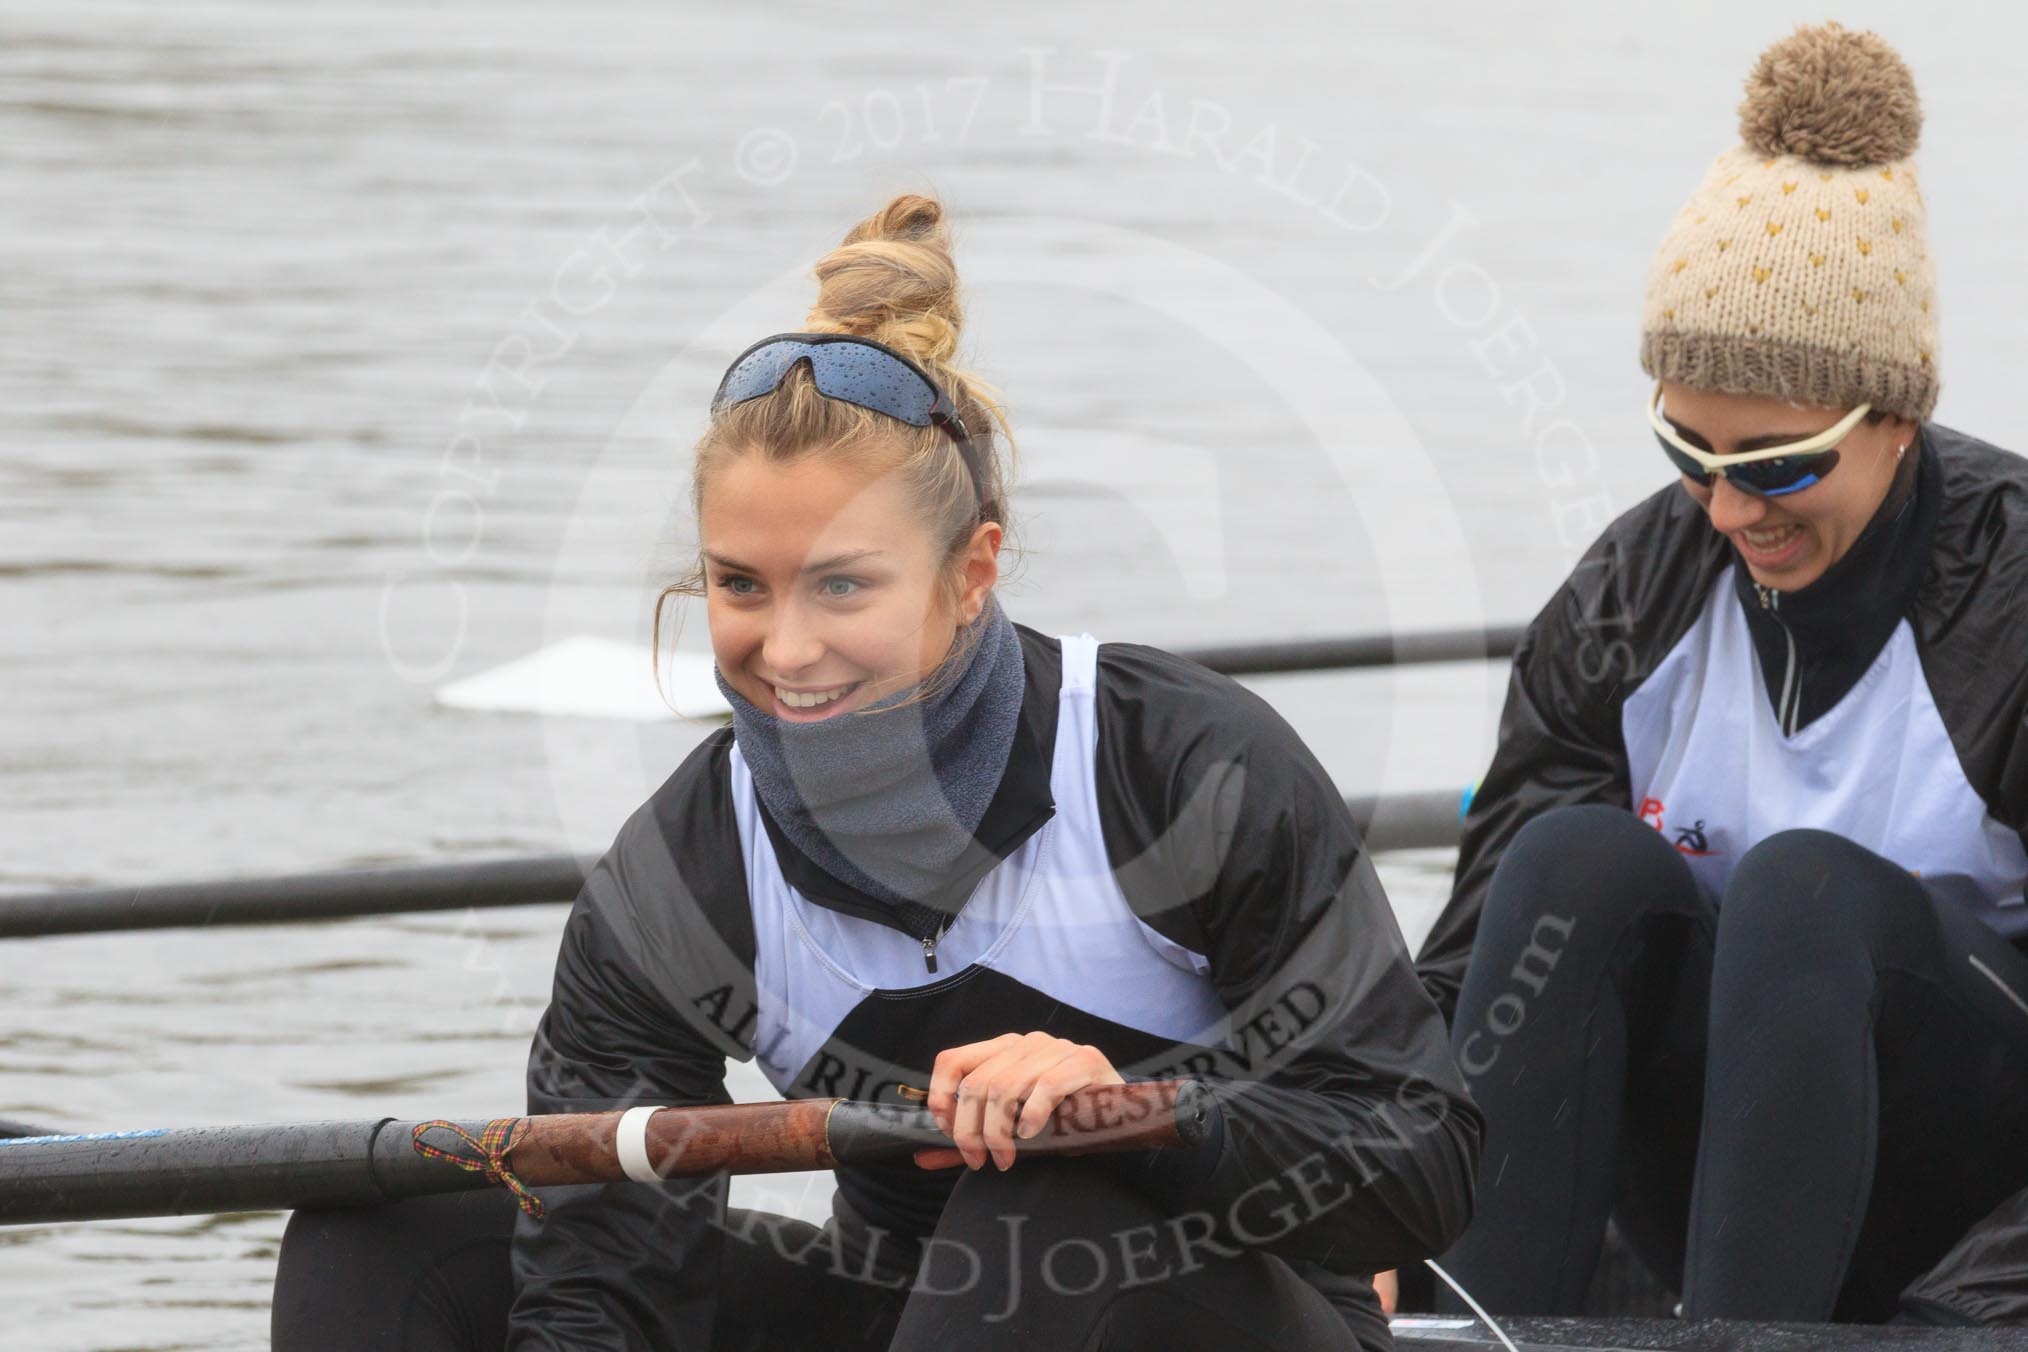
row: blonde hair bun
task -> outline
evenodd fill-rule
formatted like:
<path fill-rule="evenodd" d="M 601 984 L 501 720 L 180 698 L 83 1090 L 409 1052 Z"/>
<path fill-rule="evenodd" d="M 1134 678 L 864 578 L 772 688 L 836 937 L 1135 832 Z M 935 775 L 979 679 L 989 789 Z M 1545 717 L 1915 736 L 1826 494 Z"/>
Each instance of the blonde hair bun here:
<path fill-rule="evenodd" d="M 883 343 L 928 368 L 947 366 L 957 353 L 963 315 L 949 224 L 943 206 L 933 198 L 903 193 L 852 227 L 839 247 L 826 254 L 814 268 L 820 292 L 806 320 L 807 331 L 850 334 Z"/>

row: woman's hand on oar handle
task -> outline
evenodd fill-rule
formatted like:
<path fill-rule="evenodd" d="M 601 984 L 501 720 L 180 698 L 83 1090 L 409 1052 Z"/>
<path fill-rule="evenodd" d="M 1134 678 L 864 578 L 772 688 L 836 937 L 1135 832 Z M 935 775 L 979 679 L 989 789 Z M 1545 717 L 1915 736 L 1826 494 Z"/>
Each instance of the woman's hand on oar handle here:
<path fill-rule="evenodd" d="M 1123 1084 L 1124 1079 L 1100 1050 L 1037 1031 L 1008 1035 L 943 1051 L 935 1062 L 926 1106 L 942 1130 L 952 1137 L 954 1149 L 929 1149 L 916 1152 L 917 1164 L 930 1169 L 950 1167 L 960 1162 L 976 1170 L 990 1158 L 1003 1171 L 1014 1163 L 1017 1138 L 1028 1139 L 1040 1132 L 1065 1097 L 1088 1086 Z"/>

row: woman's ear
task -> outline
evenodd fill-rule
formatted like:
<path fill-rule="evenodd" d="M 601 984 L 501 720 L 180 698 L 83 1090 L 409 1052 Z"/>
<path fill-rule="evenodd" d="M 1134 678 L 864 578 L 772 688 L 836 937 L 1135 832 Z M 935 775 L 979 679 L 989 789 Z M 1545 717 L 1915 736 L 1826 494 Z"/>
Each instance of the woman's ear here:
<path fill-rule="evenodd" d="M 977 619 L 999 577 L 998 555 L 1004 536 L 1004 530 L 1000 523 L 987 521 L 975 528 L 960 557 L 961 585 L 958 607 L 958 618 L 961 625 L 969 625 Z"/>

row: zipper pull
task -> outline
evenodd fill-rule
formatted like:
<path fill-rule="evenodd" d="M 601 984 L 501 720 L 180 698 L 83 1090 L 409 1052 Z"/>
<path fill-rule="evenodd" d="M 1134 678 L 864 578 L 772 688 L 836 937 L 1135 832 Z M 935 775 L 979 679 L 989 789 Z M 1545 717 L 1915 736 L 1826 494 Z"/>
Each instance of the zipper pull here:
<path fill-rule="evenodd" d="M 956 918 L 947 914 L 931 933 L 921 939 L 927 971 L 932 975 L 937 972 L 936 946 Z"/>
<path fill-rule="evenodd" d="M 1770 588 L 1756 582 L 1753 585 L 1763 610 L 1771 610 L 1772 608 Z"/>

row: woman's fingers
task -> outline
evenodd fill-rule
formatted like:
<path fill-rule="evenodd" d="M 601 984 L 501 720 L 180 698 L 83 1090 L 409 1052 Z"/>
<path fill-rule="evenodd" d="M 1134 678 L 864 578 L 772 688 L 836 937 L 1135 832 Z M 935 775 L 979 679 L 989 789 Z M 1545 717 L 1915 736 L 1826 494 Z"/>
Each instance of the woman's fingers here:
<path fill-rule="evenodd" d="M 982 1143 L 996 1165 L 1003 1171 L 1012 1166 L 1016 1154 L 1015 1133 L 1018 1119 L 1024 1117 L 1037 1092 L 1037 1086 L 1058 1067 L 1074 1059 L 1082 1048 L 1060 1039 L 1048 1038 L 1008 1053 L 1004 1063 L 990 1062 L 967 1080 L 967 1085 L 987 1071 L 995 1072 L 987 1084 L 982 1119 Z M 1041 1111 L 1043 1121 L 1063 1096 L 1061 1092 Z M 1071 1087 L 1082 1087 L 1073 1075 Z"/>
<path fill-rule="evenodd" d="M 957 1092 L 960 1081 L 983 1062 L 1021 1040 L 1020 1035 L 1009 1033 L 995 1038 L 946 1050 L 938 1055 L 933 1068 L 926 1106 L 934 1119 L 947 1134 L 955 1135 Z"/>
<path fill-rule="evenodd" d="M 975 1169 L 983 1167 L 989 1156 L 986 1134 L 990 1113 L 1005 1110 L 993 1107 L 996 1096 L 1005 1097 L 1004 1079 L 1010 1068 L 1022 1058 L 1029 1047 L 1024 1038 L 1014 1035 L 998 1052 L 979 1063 L 963 1076 L 958 1087 L 952 1125 L 949 1131 L 967 1166 Z"/>
<path fill-rule="evenodd" d="M 1031 1138 L 1041 1131 L 1057 1107 L 1068 1095 L 1091 1085 L 1124 1083 L 1123 1078 L 1101 1051 L 1089 1045 L 1077 1045 L 1063 1058 L 1045 1069 L 1027 1089 L 1015 1126 L 1015 1134 L 1023 1139 Z"/>
<path fill-rule="evenodd" d="M 1089 1085 L 1124 1082 L 1118 1072 L 1098 1049 L 1039 1032 L 1022 1035 L 1010 1034 L 940 1053 L 933 1070 L 928 1106 L 965 1165 L 977 1169 L 990 1158 L 1003 1171 L 1014 1163 L 1017 1138 L 1030 1138 L 1040 1131 L 1065 1096 Z"/>

